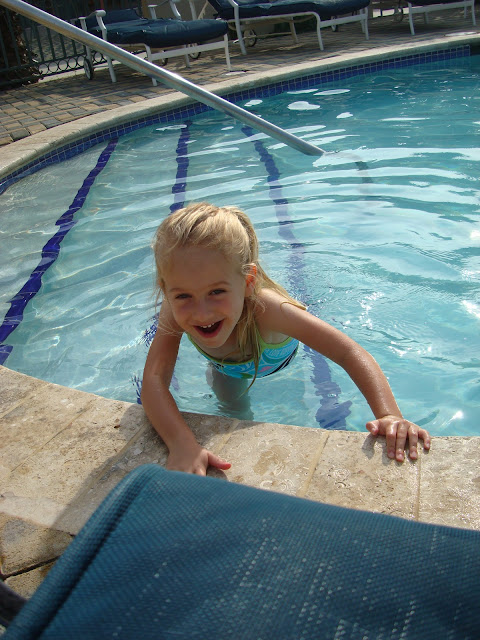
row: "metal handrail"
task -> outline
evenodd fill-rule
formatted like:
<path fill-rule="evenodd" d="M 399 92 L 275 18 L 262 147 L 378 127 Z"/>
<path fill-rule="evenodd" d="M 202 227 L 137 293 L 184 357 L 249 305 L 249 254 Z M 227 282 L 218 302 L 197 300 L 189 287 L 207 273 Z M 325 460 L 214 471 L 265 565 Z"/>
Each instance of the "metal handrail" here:
<path fill-rule="evenodd" d="M 117 60 L 135 70 L 157 79 L 170 88 L 177 90 L 217 110 L 221 111 L 303 153 L 307 155 L 322 155 L 325 151 L 299 138 L 279 127 L 202 88 L 179 75 L 161 68 L 75 26 L 21 0 L 0 0 L 0 4 L 66 36 Z"/>

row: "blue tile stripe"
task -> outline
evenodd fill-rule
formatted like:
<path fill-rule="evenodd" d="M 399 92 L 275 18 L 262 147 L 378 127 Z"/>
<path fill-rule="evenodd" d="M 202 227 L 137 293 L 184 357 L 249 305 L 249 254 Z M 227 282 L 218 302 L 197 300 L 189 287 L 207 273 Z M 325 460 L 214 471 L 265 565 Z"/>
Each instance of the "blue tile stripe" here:
<path fill-rule="evenodd" d="M 176 154 L 177 172 L 175 182 L 172 188 L 172 193 L 174 196 L 174 202 L 170 208 L 170 212 L 172 213 L 185 206 L 186 181 L 188 172 L 189 161 L 188 154 L 188 145 L 190 141 L 190 131 L 191 121 L 188 120 L 184 123 L 185 127 L 182 131 L 177 144 Z"/>
<path fill-rule="evenodd" d="M 305 269 L 304 254 L 305 244 L 298 241 L 294 233 L 293 223 L 288 210 L 288 199 L 283 196 L 280 178 L 280 173 L 273 158 L 261 140 L 255 140 L 254 147 L 266 169 L 270 197 L 274 203 L 275 211 L 279 227 L 279 235 L 286 240 L 291 250 L 288 273 L 296 275 L 291 284 L 292 289 L 299 292 L 298 298 L 308 299 L 307 288 L 304 277 Z M 303 344 L 304 349 L 310 356 L 313 366 L 312 380 L 316 390 L 316 395 L 320 397 L 320 405 L 316 414 L 316 420 L 321 427 L 327 429 L 346 429 L 345 419 L 350 413 L 351 401 L 338 404 L 338 397 L 342 390 L 331 378 L 330 370 L 326 360 L 321 354 Z M 249 138 L 256 134 L 250 127 L 244 126 L 241 131 Z"/>
<path fill-rule="evenodd" d="M 170 214 L 185 206 L 185 196 L 189 163 L 188 152 L 188 145 L 190 141 L 190 131 L 191 121 L 187 120 L 185 126 L 182 130 L 177 144 L 176 153 L 177 170 L 175 180 L 172 189 L 174 200 L 170 208 Z M 158 322 L 158 312 L 154 317 L 151 325 L 145 331 L 142 337 L 142 340 L 147 348 L 149 348 L 153 340 L 157 330 Z M 135 373 L 132 377 L 132 381 L 136 391 L 136 398 L 137 404 L 141 404 L 142 378 Z M 172 374 L 172 384 L 175 384 L 175 373 Z"/>
<path fill-rule="evenodd" d="M 0 364 L 4 364 L 14 347 L 5 343 L 10 334 L 17 328 L 23 319 L 24 311 L 28 303 L 38 292 L 41 286 L 43 276 L 48 269 L 55 262 L 59 255 L 61 242 L 76 223 L 74 216 L 81 209 L 90 190 L 96 178 L 105 167 L 115 148 L 118 140 L 112 140 L 100 155 L 96 164 L 84 181 L 67 211 L 54 224 L 60 228 L 47 242 L 42 249 L 40 261 L 30 275 L 26 283 L 14 297 L 9 301 L 10 306 L 0 327 Z"/>
<path fill-rule="evenodd" d="M 298 90 L 352 77 L 397 68 L 403 68 L 415 65 L 448 61 L 471 56 L 471 45 L 462 45 L 447 49 L 404 55 L 399 55 L 387 59 L 353 65 L 291 79 L 276 83 L 238 91 L 224 96 L 228 101 L 233 102 L 274 95 L 290 90 Z M 61 147 L 27 164 L 0 181 L 0 195 L 9 186 L 21 178 L 49 165 L 65 160 L 97 144 L 119 137 L 143 127 L 161 123 L 180 121 L 212 109 L 204 104 L 196 103 L 153 115 L 140 118 L 127 123 L 117 125 Z"/>

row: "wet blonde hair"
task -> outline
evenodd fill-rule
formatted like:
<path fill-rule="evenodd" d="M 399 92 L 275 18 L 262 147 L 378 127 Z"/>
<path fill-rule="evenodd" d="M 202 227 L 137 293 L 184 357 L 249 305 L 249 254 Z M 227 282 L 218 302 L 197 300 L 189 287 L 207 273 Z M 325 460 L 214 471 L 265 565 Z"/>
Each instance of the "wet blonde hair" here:
<path fill-rule="evenodd" d="M 211 249 L 219 252 L 229 261 L 237 264 L 241 273 L 246 276 L 252 272 L 252 265 L 256 265 L 256 274 L 254 288 L 252 294 L 245 298 L 243 310 L 238 325 L 238 347 L 243 355 L 251 350 L 255 366 L 255 378 L 258 367 L 261 351 L 255 321 L 256 312 L 263 305 L 257 294 L 264 288 L 271 289 L 279 293 L 288 302 L 305 309 L 305 307 L 289 295 L 285 289 L 269 277 L 259 264 L 259 255 L 258 240 L 251 221 L 243 211 L 233 206 L 219 207 L 203 202 L 191 204 L 173 213 L 163 220 L 156 232 L 153 244 L 157 276 L 158 296 L 165 292 L 165 274 L 168 269 L 173 252 L 178 248 L 197 247 Z"/>

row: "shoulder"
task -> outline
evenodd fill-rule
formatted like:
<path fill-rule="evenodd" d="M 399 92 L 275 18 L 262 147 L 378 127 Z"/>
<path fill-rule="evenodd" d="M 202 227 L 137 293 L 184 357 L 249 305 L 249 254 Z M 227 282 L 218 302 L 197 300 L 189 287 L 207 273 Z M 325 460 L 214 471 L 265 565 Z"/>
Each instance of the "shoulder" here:
<path fill-rule="evenodd" d="M 299 314 L 309 314 L 305 310 L 294 304 L 279 292 L 267 288 L 263 288 L 258 295 L 258 303 L 255 318 L 257 327 L 264 341 L 273 344 L 280 343 L 288 337 L 295 337 L 294 333 L 292 329 Z"/>
<path fill-rule="evenodd" d="M 306 314 L 306 310 L 301 306 L 285 296 L 280 292 L 267 288 L 262 288 L 258 295 L 258 299 L 259 303 L 257 313 L 257 318 L 268 317 L 281 312 L 298 311 Z"/>

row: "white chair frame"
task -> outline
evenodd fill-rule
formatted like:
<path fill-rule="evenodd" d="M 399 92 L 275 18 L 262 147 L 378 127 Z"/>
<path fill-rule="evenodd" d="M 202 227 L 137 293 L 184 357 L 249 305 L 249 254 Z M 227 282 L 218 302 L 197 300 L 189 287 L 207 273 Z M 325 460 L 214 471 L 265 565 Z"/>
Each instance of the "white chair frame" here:
<path fill-rule="evenodd" d="M 474 26 L 476 25 L 475 8 L 475 0 L 460 0 L 456 2 L 443 3 L 419 6 L 408 2 L 408 6 L 409 20 L 411 35 L 415 35 L 413 16 L 416 14 L 423 14 L 425 23 L 428 24 L 428 14 L 431 12 L 436 12 L 449 9 L 460 8 L 464 8 L 464 17 L 467 18 L 467 10 L 471 8 L 472 18 L 472 22 Z"/>
<path fill-rule="evenodd" d="M 186 67 L 191 68 L 189 54 L 199 54 L 203 52 L 223 48 L 225 53 L 226 63 L 229 72 L 232 71 L 229 50 L 228 33 L 224 35 L 222 40 L 203 44 L 196 44 L 184 45 L 180 48 L 155 50 L 154 54 L 150 46 L 141 42 L 129 45 L 121 45 L 121 48 L 127 49 L 143 47 L 146 52 L 146 57 L 148 61 L 153 63 L 158 60 L 165 61 L 169 58 L 179 56 L 184 56 Z M 103 18 L 107 12 L 103 10 L 96 10 L 88 16 L 83 16 L 78 18 L 83 30 L 87 31 L 86 20 L 87 17 L 95 16 L 104 40 L 108 42 L 108 25 L 105 25 Z M 157 19 L 156 8 L 168 2 L 175 18 L 182 21 L 182 17 L 175 4 L 180 0 L 165 0 L 155 5 L 148 5 L 150 13 L 151 19 Z M 112 83 L 116 83 L 116 76 L 111 57 L 106 56 L 107 62 Z M 90 48 L 86 46 L 87 52 L 87 57 L 91 65 L 93 65 L 92 53 Z M 152 78 L 153 85 L 157 87 L 157 80 Z M 193 17 L 194 10 L 190 1 L 190 5 Z"/>
<path fill-rule="evenodd" d="M 250 26 L 256 23 L 289 23 L 291 34 L 295 43 L 299 43 L 295 28 L 294 18 L 316 18 L 316 28 L 317 36 L 320 48 L 323 52 L 324 48 L 321 32 L 321 28 L 331 27 L 335 27 L 339 25 L 354 22 L 359 22 L 367 40 L 369 39 L 368 26 L 368 6 L 353 15 L 333 18 L 326 20 L 322 20 L 319 15 L 313 12 L 293 13 L 289 13 L 272 16 L 245 18 L 240 18 L 240 8 L 235 0 L 228 0 L 234 11 L 234 16 L 233 20 L 227 20 L 235 28 L 239 44 L 243 55 L 247 53 L 244 40 L 243 32 L 249 29 Z"/>

